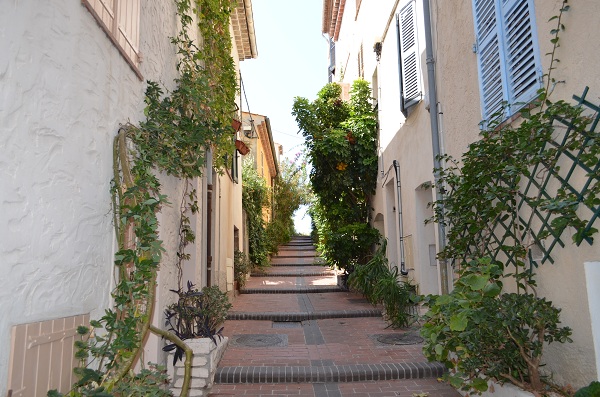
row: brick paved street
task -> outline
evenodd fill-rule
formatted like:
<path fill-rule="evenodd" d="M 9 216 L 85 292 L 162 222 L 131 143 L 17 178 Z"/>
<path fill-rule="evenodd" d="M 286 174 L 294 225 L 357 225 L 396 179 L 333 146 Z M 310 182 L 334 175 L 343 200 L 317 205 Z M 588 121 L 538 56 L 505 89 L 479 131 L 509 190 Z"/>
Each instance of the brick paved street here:
<path fill-rule="evenodd" d="M 254 272 L 239 296 L 235 298 L 223 334 L 229 337 L 229 345 L 219 365 L 210 397 L 231 396 L 381 397 L 404 396 L 455 397 L 460 396 L 453 388 L 436 380 L 445 371 L 439 363 L 428 363 L 422 354 L 420 344 L 389 344 L 385 336 L 417 336 L 418 329 L 390 329 L 381 317 L 381 312 L 357 294 L 337 288 L 335 272 L 322 266 L 310 241 L 297 236 L 289 245 L 281 247 L 279 254 L 272 259 L 272 266 L 263 272 Z"/>

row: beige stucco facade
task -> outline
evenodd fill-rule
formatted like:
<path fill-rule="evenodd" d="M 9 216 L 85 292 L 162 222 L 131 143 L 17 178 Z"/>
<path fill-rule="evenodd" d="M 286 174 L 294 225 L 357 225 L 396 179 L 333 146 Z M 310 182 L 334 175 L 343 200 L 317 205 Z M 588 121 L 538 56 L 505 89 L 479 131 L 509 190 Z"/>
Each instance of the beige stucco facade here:
<path fill-rule="evenodd" d="M 277 175 L 279 174 L 279 150 L 276 148 L 281 146 L 274 143 L 271 129 L 270 120 L 267 116 L 251 113 L 243 112 L 242 125 L 242 141 L 246 144 L 249 149 L 248 154 L 244 156 L 244 162 L 248 158 L 253 161 L 254 167 L 260 177 L 264 179 L 264 183 L 269 189 L 273 189 Z M 266 223 L 272 220 L 272 207 L 267 207 L 263 209 L 263 218 Z"/>
<path fill-rule="evenodd" d="M 59 337 L 44 327 L 76 319 L 98 319 L 110 305 L 110 293 L 114 285 L 114 254 L 117 248 L 113 227 L 110 188 L 113 175 L 113 139 L 122 123 L 138 123 L 144 119 L 146 80 L 159 82 L 166 89 L 174 89 L 177 54 L 169 38 L 177 34 L 179 26 L 174 3 L 131 2 L 139 5 L 138 13 L 133 14 L 139 28 L 135 49 L 138 55 L 128 61 L 81 1 L 61 0 L 42 4 L 26 2 L 6 4 L 0 16 L 0 49 L 4 55 L 0 61 L 0 172 L 0 240 L 0 268 L 5 275 L 0 281 L 0 384 L 0 395 L 6 395 L 10 387 L 14 396 L 45 395 L 49 387 L 58 387 L 43 372 L 27 371 L 28 384 L 22 384 L 16 368 L 9 368 L 11 353 L 11 329 L 24 324 L 37 335 L 47 335 L 52 340 Z M 188 279 L 200 287 L 211 284 L 228 291 L 233 288 L 233 259 L 236 229 L 242 229 L 241 196 L 241 179 L 235 181 L 230 171 L 220 175 L 205 169 L 203 177 L 189 181 L 190 187 L 196 189 L 200 210 L 190 219 L 197 241 L 187 247 L 192 259 L 184 265 L 184 284 Z M 161 193 L 167 195 L 171 204 L 163 206 L 159 215 L 159 233 L 165 249 L 158 278 L 157 303 L 153 323 L 164 327 L 163 310 L 177 296 L 169 289 L 177 289 L 176 251 L 179 244 L 180 204 L 185 193 L 186 182 L 160 173 Z M 250 0 L 240 0 L 232 16 L 233 56 L 236 63 L 257 55 Z M 145 361 L 164 362 L 163 341 L 154 337 L 146 344 Z M 60 371 L 60 366 L 41 361 L 38 368 L 52 368 L 54 378 Z M 212 184 L 213 206 L 211 213 L 206 206 L 209 184 Z M 207 259 L 209 252 L 213 259 L 213 270 L 208 278 Z M 89 7 L 102 7 L 102 2 L 88 0 Z M 49 356 L 35 353 L 36 359 L 57 360 Z M 64 392 L 68 390 L 68 379 L 60 388 Z M 213 225 L 207 230 L 209 216 Z"/>
<path fill-rule="evenodd" d="M 434 258 L 439 246 L 437 225 L 422 223 L 433 214 L 427 204 L 433 200 L 435 192 L 428 186 L 434 180 L 429 88 L 425 42 L 423 0 L 393 0 L 370 2 L 342 1 L 324 1 L 323 32 L 336 39 L 333 81 L 349 83 L 360 76 L 373 84 L 380 125 L 380 176 L 374 201 L 373 223 L 388 239 L 388 257 L 391 263 L 405 262 L 409 279 L 415 283 L 423 294 L 442 292 L 440 266 Z M 555 382 L 580 387 L 600 377 L 600 330 L 595 315 L 600 309 L 600 303 L 590 287 L 599 288 L 590 280 L 597 280 L 596 267 L 600 258 L 600 245 L 584 243 L 578 247 L 571 243 L 573 230 L 563 234 L 564 248 L 556 248 L 551 252 L 556 264 L 545 263 L 536 269 L 539 293 L 562 309 L 561 322 L 573 329 L 573 343 L 549 345 L 545 354 L 548 369 L 553 372 Z M 435 69 L 441 152 L 460 159 L 470 143 L 479 138 L 479 124 L 482 120 L 474 20 L 472 0 L 445 1 L 430 0 L 433 59 L 429 60 Z M 565 27 L 556 56 L 560 61 L 551 75 L 559 82 L 553 89 L 552 98 L 572 101 L 571 96 L 581 94 L 586 86 L 590 87 L 587 98 L 596 103 L 600 102 L 600 74 L 597 67 L 600 61 L 600 26 L 598 22 L 600 3 L 594 0 L 584 0 L 573 3 L 561 19 Z M 414 4 L 416 11 L 420 100 L 403 115 L 400 109 L 398 54 L 395 17 L 408 3 Z M 552 50 L 550 31 L 555 25 L 547 21 L 558 13 L 561 1 L 534 0 L 535 19 L 542 73 L 548 68 L 550 58 L 544 55 Z M 375 43 L 381 43 L 380 59 L 373 51 Z M 450 289 L 453 273 L 448 268 Z"/>

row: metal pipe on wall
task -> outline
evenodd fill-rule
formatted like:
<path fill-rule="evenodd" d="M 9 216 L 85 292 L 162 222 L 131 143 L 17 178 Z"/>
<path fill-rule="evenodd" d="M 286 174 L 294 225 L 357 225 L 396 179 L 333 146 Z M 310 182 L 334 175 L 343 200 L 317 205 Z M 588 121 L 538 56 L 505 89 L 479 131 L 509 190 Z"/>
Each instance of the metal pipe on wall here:
<path fill-rule="evenodd" d="M 440 144 L 440 138 L 438 124 L 438 105 L 435 72 L 435 64 L 433 52 L 433 44 L 431 22 L 430 0 L 423 0 L 424 21 L 426 48 L 426 59 L 428 83 L 428 91 L 430 107 L 430 117 L 432 141 L 433 157 L 434 169 L 439 170 L 441 166 L 439 157 L 441 153 Z M 442 295 L 449 293 L 449 280 L 446 259 L 438 259 L 441 290 Z M 438 222 L 438 250 L 441 251 L 445 248 L 446 242 L 445 230 L 443 222 Z M 439 171 L 435 171 L 434 176 L 436 191 L 436 201 L 440 202 L 443 198 L 441 191 L 437 188 L 439 180 Z"/>
<path fill-rule="evenodd" d="M 397 198 L 397 207 L 398 213 L 399 231 L 400 253 L 400 274 L 403 276 L 408 276 L 408 271 L 406 270 L 405 257 L 404 234 L 403 228 L 402 207 L 401 187 L 400 170 L 400 166 L 398 160 L 393 160 L 393 164 L 395 171 L 396 180 Z"/>

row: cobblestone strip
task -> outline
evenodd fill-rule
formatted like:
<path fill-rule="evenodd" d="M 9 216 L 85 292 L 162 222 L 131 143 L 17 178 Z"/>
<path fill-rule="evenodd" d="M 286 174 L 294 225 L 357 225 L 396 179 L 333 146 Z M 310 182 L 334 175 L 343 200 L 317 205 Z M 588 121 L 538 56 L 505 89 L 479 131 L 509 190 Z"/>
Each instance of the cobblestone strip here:
<path fill-rule="evenodd" d="M 320 366 L 257 366 L 235 367 L 218 367 L 215 377 L 215 383 L 221 384 L 242 383 L 289 383 L 298 382 L 321 383 L 354 382 L 360 382 L 376 380 L 416 379 L 441 377 L 446 368 L 440 363 L 417 362 L 411 363 L 363 364 Z"/>
<path fill-rule="evenodd" d="M 311 312 L 306 311 L 300 312 L 229 312 L 226 320 L 255 320 L 278 321 L 302 321 L 323 319 L 344 318 L 378 317 L 383 316 L 380 309 L 365 309 L 361 310 L 347 310 L 333 311 Z"/>

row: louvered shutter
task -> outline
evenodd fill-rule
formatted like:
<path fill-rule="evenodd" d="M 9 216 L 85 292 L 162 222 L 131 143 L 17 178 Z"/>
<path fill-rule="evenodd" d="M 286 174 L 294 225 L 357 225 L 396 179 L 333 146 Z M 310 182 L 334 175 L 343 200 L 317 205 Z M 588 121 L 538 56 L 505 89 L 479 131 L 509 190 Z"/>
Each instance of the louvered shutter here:
<path fill-rule="evenodd" d="M 502 102 L 506 100 L 506 89 L 504 83 L 501 53 L 501 42 L 497 17 L 496 0 L 474 0 L 475 27 L 477 40 L 478 58 L 479 77 L 481 97 L 481 103 L 484 119 L 488 117 L 501 109 Z"/>
<path fill-rule="evenodd" d="M 115 13 L 114 0 L 87 0 L 93 10 L 101 21 L 106 26 L 109 31 L 111 30 L 115 20 Z"/>
<path fill-rule="evenodd" d="M 503 101 L 509 105 L 505 110 L 504 116 L 512 115 L 524 104 L 532 100 L 540 86 L 540 62 L 538 53 L 533 4 L 533 0 L 473 0 L 478 54 L 478 62 L 482 112 L 484 118 L 488 118 L 502 109 Z"/>
<path fill-rule="evenodd" d="M 119 3 L 118 26 L 117 35 L 117 40 L 122 49 L 126 52 L 127 56 L 137 64 L 138 60 L 139 30 L 140 0 L 121 0 Z"/>
<path fill-rule="evenodd" d="M 399 31 L 402 85 L 403 90 L 402 95 L 405 108 L 415 105 L 421 98 L 420 82 L 418 64 L 419 66 L 418 58 L 417 43 L 416 18 L 415 1 L 411 1 L 399 11 Z"/>
<path fill-rule="evenodd" d="M 502 10 L 503 20 L 504 42 L 508 83 L 508 90 L 509 102 L 516 105 L 514 111 L 524 103 L 528 102 L 535 97 L 537 90 L 540 86 L 540 64 L 537 47 L 537 40 L 535 30 L 533 0 L 502 0 Z"/>

